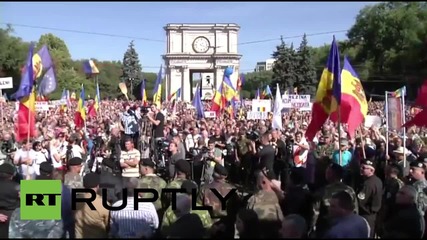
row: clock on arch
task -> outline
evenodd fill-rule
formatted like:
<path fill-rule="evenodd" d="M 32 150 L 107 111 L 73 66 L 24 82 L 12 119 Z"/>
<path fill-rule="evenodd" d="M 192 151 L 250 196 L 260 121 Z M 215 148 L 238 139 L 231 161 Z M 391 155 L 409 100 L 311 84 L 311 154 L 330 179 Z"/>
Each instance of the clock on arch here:
<path fill-rule="evenodd" d="M 193 42 L 193 50 L 197 53 L 205 53 L 209 50 L 210 46 L 210 42 L 209 41 L 206 37 L 201 36 L 196 38 L 195 39 Z"/>

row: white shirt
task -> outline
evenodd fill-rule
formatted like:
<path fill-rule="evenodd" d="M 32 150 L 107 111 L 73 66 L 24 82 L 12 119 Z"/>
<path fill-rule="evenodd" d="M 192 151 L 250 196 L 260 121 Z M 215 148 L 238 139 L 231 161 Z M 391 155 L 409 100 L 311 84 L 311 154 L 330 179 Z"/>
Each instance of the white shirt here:
<path fill-rule="evenodd" d="M 41 152 L 42 151 L 37 151 L 31 150 L 30 153 L 31 157 L 33 161 L 33 166 L 34 172 L 36 175 L 40 175 L 40 164 L 47 161 L 46 154 Z"/>
<path fill-rule="evenodd" d="M 83 150 L 81 147 L 75 144 L 73 144 L 72 147 L 71 152 L 72 150 L 72 156 L 75 157 L 82 158 Z"/>
<path fill-rule="evenodd" d="M 60 143 L 58 148 L 57 150 L 60 155 L 66 155 L 67 148 L 68 144 L 69 143 L 65 141 L 61 143 Z"/>
<path fill-rule="evenodd" d="M 154 204 L 150 202 L 138 202 L 138 210 L 134 210 L 134 197 L 127 197 L 127 205 L 124 210 L 114 211 L 110 212 L 111 219 L 110 224 L 111 229 L 109 234 L 113 237 L 120 238 L 142 238 L 140 237 L 148 238 L 152 237 L 155 231 L 159 225 L 159 219 Z M 112 205 L 116 207 L 122 205 L 122 199 Z"/>
<path fill-rule="evenodd" d="M 294 162 L 296 167 L 298 167 L 305 166 L 306 160 L 307 162 L 308 150 L 302 148 L 295 144 L 293 147 Z M 301 144 L 308 147 L 309 146 L 308 143 L 305 138 L 302 138 L 299 143 L 300 144 Z"/>
<path fill-rule="evenodd" d="M 198 146 L 198 141 L 201 136 L 198 134 L 194 135 L 188 134 L 185 139 L 185 143 L 186 149 L 189 153 L 190 149 L 191 148 L 197 148 Z"/>
<path fill-rule="evenodd" d="M 52 163 L 54 168 L 58 168 L 62 166 L 62 160 L 60 160 L 57 162 L 54 156 L 56 154 L 61 155 L 60 150 L 61 149 L 51 146 L 50 151 L 50 156 L 52 160 Z"/>
<path fill-rule="evenodd" d="M 27 151 L 25 151 L 21 148 L 16 151 L 14 158 L 15 165 L 16 164 L 20 166 L 18 168 L 18 172 L 22 175 L 24 179 L 28 175 L 34 175 L 35 172 L 33 166 L 24 164 L 19 165 L 19 162 L 25 159 L 26 158 L 30 158 L 31 160 L 31 154 L 35 152 L 33 150 Z"/>

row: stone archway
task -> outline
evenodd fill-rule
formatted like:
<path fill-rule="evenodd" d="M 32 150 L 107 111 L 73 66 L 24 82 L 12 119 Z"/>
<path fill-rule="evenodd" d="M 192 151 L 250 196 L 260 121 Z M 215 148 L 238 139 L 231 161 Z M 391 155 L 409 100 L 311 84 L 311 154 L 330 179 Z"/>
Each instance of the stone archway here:
<path fill-rule="evenodd" d="M 181 98 L 185 101 L 190 101 L 192 96 L 192 80 L 190 72 L 212 73 L 213 80 L 208 84 L 203 76 L 201 84 L 207 95 L 201 97 L 206 99 L 209 94 L 207 89 L 213 87 L 217 89 L 223 77 L 223 72 L 226 67 L 232 66 L 235 73 L 231 76 L 231 80 L 235 87 L 238 76 L 241 56 L 238 52 L 238 34 L 240 27 L 235 24 L 168 24 L 164 28 L 167 36 L 166 53 L 163 57 L 165 68 L 165 81 L 166 97 L 181 87 Z"/>

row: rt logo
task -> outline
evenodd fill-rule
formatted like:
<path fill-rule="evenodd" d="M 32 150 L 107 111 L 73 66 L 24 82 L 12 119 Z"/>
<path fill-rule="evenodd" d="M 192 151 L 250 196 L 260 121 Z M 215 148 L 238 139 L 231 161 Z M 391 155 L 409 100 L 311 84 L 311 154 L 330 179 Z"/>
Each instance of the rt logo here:
<path fill-rule="evenodd" d="M 21 220 L 61 220 L 61 200 L 62 184 L 60 180 L 22 180 L 20 186 L 21 184 L 20 197 L 21 195 L 20 204 L 20 214 Z"/>

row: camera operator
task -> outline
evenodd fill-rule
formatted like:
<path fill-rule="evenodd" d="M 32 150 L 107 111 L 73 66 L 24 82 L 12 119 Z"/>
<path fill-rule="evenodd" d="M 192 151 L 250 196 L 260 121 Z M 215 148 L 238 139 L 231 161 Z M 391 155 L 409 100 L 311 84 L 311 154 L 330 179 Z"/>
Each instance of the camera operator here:
<path fill-rule="evenodd" d="M 199 147 L 195 148 L 191 148 L 189 152 L 190 155 L 193 162 L 193 174 L 192 178 L 194 182 L 195 182 L 200 186 L 202 179 L 203 170 L 204 166 L 204 157 L 209 150 L 208 149 L 204 144 L 204 139 L 200 138 L 197 145 Z"/>
<path fill-rule="evenodd" d="M 178 159 L 185 159 L 186 155 L 186 150 L 183 142 L 182 141 L 180 136 L 178 135 L 177 135 L 173 137 L 172 142 L 174 142 L 176 144 L 178 151 L 179 156 Z"/>
<path fill-rule="evenodd" d="M 308 143 L 303 136 L 302 132 L 299 131 L 295 133 L 295 139 L 293 142 L 292 155 L 293 153 L 293 161 L 295 165 L 295 167 L 306 167 L 307 158 L 308 154 L 308 151 L 310 147 Z"/>
<path fill-rule="evenodd" d="M 208 152 L 205 154 L 204 159 L 204 174 L 203 179 L 204 184 L 208 184 L 212 182 L 213 178 L 212 177 L 214 170 L 215 165 L 218 164 L 224 166 L 224 161 L 222 155 L 222 151 L 218 148 L 214 139 L 210 139 L 208 142 Z"/>
<path fill-rule="evenodd" d="M 154 156 L 157 157 L 158 155 L 156 145 L 158 141 L 163 140 L 164 136 L 164 125 L 165 117 L 163 114 L 156 105 L 157 104 L 152 104 L 151 107 L 151 113 L 148 113 L 147 116 L 148 120 L 152 123 L 152 133 L 151 135 L 152 139 L 152 143 L 151 145 L 154 152 Z"/>
<path fill-rule="evenodd" d="M 11 163 L 12 163 L 13 158 L 12 156 L 17 150 L 14 142 L 10 134 L 6 133 L 7 134 L 4 134 L 1 142 L 0 161 L 0 165 L 4 163 L 5 161 Z"/>
<path fill-rule="evenodd" d="M 169 150 L 171 155 L 170 155 L 168 168 L 169 174 L 169 178 L 172 179 L 174 178 L 175 172 L 175 164 L 178 160 L 185 159 L 181 156 L 183 155 L 178 151 L 178 147 L 176 143 L 175 142 L 171 142 L 169 145 Z"/>
<path fill-rule="evenodd" d="M 251 155 L 249 149 L 251 146 L 251 142 L 246 136 L 246 130 L 243 128 L 241 128 L 237 139 L 237 147 L 235 152 L 236 160 L 240 167 L 240 172 L 239 176 L 241 176 L 240 180 L 242 184 L 247 185 L 249 180 L 250 173 L 252 169 Z"/>
<path fill-rule="evenodd" d="M 260 142 L 261 146 L 257 149 L 256 145 L 256 141 L 252 140 L 251 141 L 251 148 L 252 152 L 258 159 L 256 162 L 258 163 L 256 168 L 259 170 L 266 169 L 266 171 L 273 172 L 273 168 L 275 156 L 275 151 L 274 147 L 270 144 L 270 135 L 269 133 L 265 133 L 260 137 Z"/>
<path fill-rule="evenodd" d="M 224 136 L 221 132 L 221 130 L 218 126 L 216 129 L 215 127 L 215 132 L 213 136 L 211 137 L 210 137 L 209 141 L 211 140 L 215 143 L 215 147 L 219 148 L 221 151 L 225 149 L 226 144 L 226 140 Z"/>
<path fill-rule="evenodd" d="M 285 185 L 290 167 L 286 158 L 286 147 L 285 142 L 282 141 L 280 137 L 280 131 L 274 129 L 271 133 L 272 138 L 271 141 L 272 145 L 275 147 L 275 155 L 274 168 L 274 172 L 278 180 L 280 180 L 282 185 L 282 190 Z"/>
<path fill-rule="evenodd" d="M 139 150 L 135 149 L 134 146 L 133 139 L 129 138 L 128 138 L 124 140 L 125 144 L 125 150 L 121 151 L 120 158 L 120 165 L 122 169 L 122 176 L 125 180 L 131 178 L 139 178 L 140 174 L 139 168 L 139 164 L 141 156 Z"/>
<path fill-rule="evenodd" d="M 123 134 L 124 132 L 124 139 L 129 138 L 133 140 L 134 146 L 138 146 L 139 134 L 140 132 L 138 122 L 141 118 L 140 114 L 138 110 L 126 104 L 125 108 L 125 112 L 122 113 L 121 118 L 121 122 L 124 129 Z"/>

